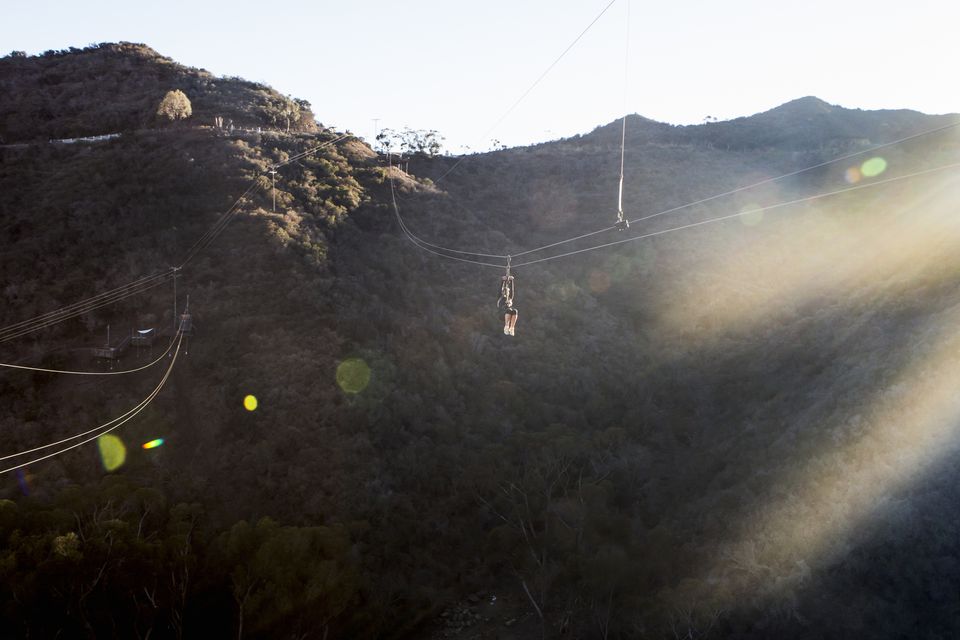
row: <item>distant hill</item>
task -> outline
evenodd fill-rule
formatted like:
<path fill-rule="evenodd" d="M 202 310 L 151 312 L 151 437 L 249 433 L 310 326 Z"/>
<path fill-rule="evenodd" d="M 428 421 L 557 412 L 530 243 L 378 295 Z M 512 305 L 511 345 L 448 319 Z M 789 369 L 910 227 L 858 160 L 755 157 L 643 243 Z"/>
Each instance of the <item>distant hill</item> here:
<path fill-rule="evenodd" d="M 361 141 L 316 124 L 308 105 L 264 86 L 184 67 L 141 45 L 120 43 L 0 61 L 0 330 L 180 264 L 175 293 L 172 282 L 0 344 L 0 362 L 29 362 L 49 368 L 109 370 L 80 350 L 144 327 L 170 328 L 188 296 L 195 329 L 161 391 L 140 415 L 113 432 L 126 451 L 123 466 L 107 472 L 94 442 L 0 479 L 0 635 L 18 637 L 616 638 L 957 637 L 960 478 L 955 470 L 960 306 L 960 234 L 956 214 L 960 144 L 955 128 L 856 156 L 861 151 L 957 121 L 908 111 L 858 111 L 807 97 L 747 118 L 683 127 L 628 117 L 624 197 L 630 230 L 614 232 L 620 157 L 620 121 L 565 140 L 462 157 L 413 155 L 400 170 Z M 169 357 L 155 370 L 97 379 L 15 370 L 0 371 L 0 456 L 47 444 L 123 415 L 152 392 Z M 514 256 L 519 318 L 515 337 L 505 336 L 496 302 L 506 254 Z M 157 105 L 171 89 L 185 93 L 193 114 L 179 123 L 156 120 Z M 126 354 L 114 367 L 133 367 L 163 353 L 156 347 Z M 120 136 L 70 144 L 47 140 L 108 134 Z M 401 231 L 397 216 L 428 244 L 416 246 Z M 462 251 L 459 262 L 435 256 L 438 246 Z"/>
<path fill-rule="evenodd" d="M 193 106 L 192 122 L 212 126 L 216 116 L 238 127 L 258 127 L 309 132 L 316 130 L 309 103 L 291 99 L 266 86 L 236 78 L 218 78 L 204 70 L 185 67 L 141 44 L 125 43 L 106 43 L 79 49 L 52 51 L 31 57 L 12 54 L 0 59 L 0 89 L 4 96 L 0 106 L 0 140 L 9 143 L 37 140 L 91 136 L 157 126 L 157 107 L 167 91 L 178 89 L 186 94 Z"/>
<path fill-rule="evenodd" d="M 814 97 L 803 97 L 762 113 L 726 121 L 711 122 L 700 125 L 675 126 L 651 121 L 636 115 L 628 118 L 627 135 L 632 146 L 646 143 L 707 145 L 730 151 L 755 150 L 774 148 L 784 151 L 822 151 L 873 145 L 907 136 L 955 121 L 956 115 L 929 115 L 910 110 L 885 110 L 867 111 L 836 106 Z M 620 145 L 620 121 L 616 121 L 577 138 L 586 144 Z"/>

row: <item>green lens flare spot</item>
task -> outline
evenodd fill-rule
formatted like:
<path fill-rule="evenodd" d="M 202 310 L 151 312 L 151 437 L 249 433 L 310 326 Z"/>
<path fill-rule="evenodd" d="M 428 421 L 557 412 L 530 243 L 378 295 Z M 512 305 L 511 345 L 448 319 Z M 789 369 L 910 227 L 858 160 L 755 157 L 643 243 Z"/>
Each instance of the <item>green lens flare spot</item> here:
<path fill-rule="evenodd" d="M 364 360 L 357 358 L 344 360 L 338 367 L 336 373 L 336 377 L 337 383 L 344 392 L 356 394 L 361 392 L 366 388 L 370 381 L 371 375 L 371 370 Z"/>
<path fill-rule="evenodd" d="M 257 398 L 253 395 L 246 395 L 243 401 L 244 408 L 248 411 L 255 411 L 258 407 L 258 402 Z"/>
<path fill-rule="evenodd" d="M 118 437 L 111 434 L 106 434 L 99 437 L 97 441 L 103 467 L 106 471 L 111 472 L 119 468 L 124 464 L 126 455 L 126 449 L 124 444 Z"/>
<path fill-rule="evenodd" d="M 861 167 L 861 172 L 864 177 L 874 177 L 883 173 L 887 168 L 887 161 L 881 157 L 874 157 L 864 162 Z"/>

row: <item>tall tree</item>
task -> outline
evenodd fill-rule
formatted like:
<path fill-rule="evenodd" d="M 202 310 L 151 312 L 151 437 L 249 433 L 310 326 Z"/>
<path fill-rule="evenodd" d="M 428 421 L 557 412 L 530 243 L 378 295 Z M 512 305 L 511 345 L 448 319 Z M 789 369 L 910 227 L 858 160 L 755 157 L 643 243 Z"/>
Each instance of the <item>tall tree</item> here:
<path fill-rule="evenodd" d="M 168 91 L 160 103 L 157 110 L 157 117 L 168 120 L 172 122 L 185 119 L 192 115 L 192 106 L 188 97 L 180 89 Z"/>

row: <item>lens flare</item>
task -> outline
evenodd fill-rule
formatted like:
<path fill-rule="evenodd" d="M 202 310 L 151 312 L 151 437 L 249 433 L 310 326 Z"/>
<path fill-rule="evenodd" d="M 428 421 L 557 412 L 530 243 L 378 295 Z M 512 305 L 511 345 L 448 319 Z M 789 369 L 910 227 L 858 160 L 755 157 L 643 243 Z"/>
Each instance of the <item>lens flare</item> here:
<path fill-rule="evenodd" d="M 855 184 L 859 182 L 862 178 L 861 171 L 859 167 L 851 167 L 846 170 L 845 175 L 845 181 L 849 184 Z"/>
<path fill-rule="evenodd" d="M 256 410 L 258 407 L 258 402 L 257 398 L 253 395 L 246 395 L 243 401 L 243 405 L 246 410 L 251 412 Z"/>
<path fill-rule="evenodd" d="M 126 455 L 126 448 L 120 438 L 111 434 L 106 434 L 99 437 L 97 441 L 103 467 L 106 471 L 111 472 L 119 468 L 124 464 Z"/>
<path fill-rule="evenodd" d="M 874 157 L 864 162 L 860 169 L 864 177 L 874 177 L 883 173 L 887 167 L 887 161 L 881 157 Z"/>
<path fill-rule="evenodd" d="M 165 442 L 163 438 L 158 438 L 153 440 L 152 440 L 143 444 L 142 448 L 146 450 L 156 448 L 162 446 Z"/>
<path fill-rule="evenodd" d="M 355 394 L 359 393 L 365 389 L 369 383 L 371 376 L 371 372 L 369 367 L 364 360 L 357 358 L 353 358 L 343 361 L 338 367 L 336 373 L 336 379 L 338 384 L 344 392 Z"/>

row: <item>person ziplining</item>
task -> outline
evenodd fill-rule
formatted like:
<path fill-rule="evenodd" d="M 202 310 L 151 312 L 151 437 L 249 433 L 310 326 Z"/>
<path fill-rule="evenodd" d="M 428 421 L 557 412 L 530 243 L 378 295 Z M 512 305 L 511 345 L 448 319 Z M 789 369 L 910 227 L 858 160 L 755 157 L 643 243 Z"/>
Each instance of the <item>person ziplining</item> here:
<path fill-rule="evenodd" d="M 570 257 L 592 251 L 742 217 L 742 211 L 637 234 L 623 233 L 645 221 L 675 213 L 839 162 L 960 126 L 960 120 L 938 127 L 858 150 L 774 177 L 764 179 L 652 213 L 629 219 L 624 212 L 624 193 L 628 86 L 629 82 L 630 9 L 629 0 L 625 3 L 627 12 L 624 58 L 624 99 L 621 129 L 619 174 L 616 217 L 613 225 L 529 249 L 512 252 L 522 261 L 513 266 L 522 267 Z M 392 204 L 397 221 L 404 236 L 420 250 L 442 258 L 501 270 L 505 267 L 500 261 L 506 259 L 506 275 L 501 276 L 498 315 L 503 315 L 505 335 L 514 336 L 518 312 L 515 306 L 515 281 L 511 271 L 511 259 L 509 255 L 485 253 L 431 243 L 415 235 L 405 224 L 397 204 L 392 175 L 390 180 Z M 755 209 L 756 213 L 772 210 L 781 210 L 786 207 L 854 191 L 917 177 L 938 171 L 960 168 L 960 163 L 951 163 L 891 178 L 829 191 L 777 203 Z M 612 0 L 587 27 L 533 83 L 494 125 L 498 124 L 522 101 L 610 7 L 617 0 Z M 596 236 L 614 230 L 625 237 L 562 252 L 556 252 L 537 258 L 529 257 L 534 254 Z M 442 181 L 465 161 L 465 154 L 440 176 L 434 183 Z"/>
<path fill-rule="evenodd" d="M 515 327 L 518 316 L 518 310 L 514 307 L 515 285 L 515 281 L 514 277 L 510 272 L 510 258 L 508 255 L 507 262 L 506 273 L 501 279 L 500 297 L 498 300 L 498 308 L 503 313 L 504 327 L 504 335 L 515 336 Z"/>

